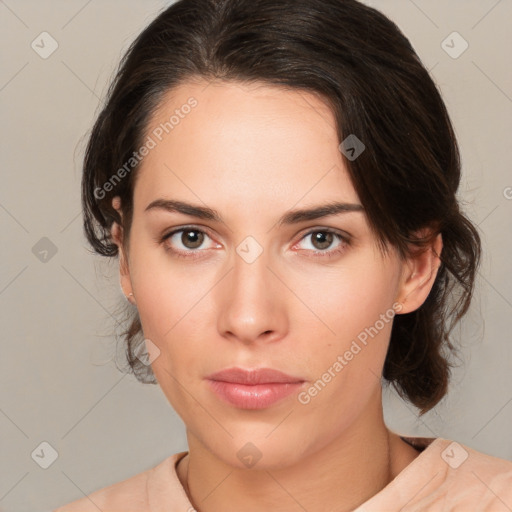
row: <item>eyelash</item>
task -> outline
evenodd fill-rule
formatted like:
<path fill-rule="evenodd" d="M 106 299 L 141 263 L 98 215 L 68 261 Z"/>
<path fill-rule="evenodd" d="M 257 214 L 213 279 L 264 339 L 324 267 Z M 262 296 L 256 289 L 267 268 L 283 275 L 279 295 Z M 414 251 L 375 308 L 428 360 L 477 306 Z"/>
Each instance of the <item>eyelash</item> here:
<path fill-rule="evenodd" d="M 337 248 L 329 250 L 305 250 L 314 254 L 310 257 L 331 258 L 339 254 L 343 253 L 350 244 L 350 238 L 330 228 L 314 228 L 303 235 L 300 240 L 301 241 L 307 237 L 315 233 L 330 233 L 336 236 L 341 243 Z M 200 253 L 205 250 L 198 249 L 186 251 L 174 249 L 166 245 L 165 250 L 172 253 L 179 258 L 184 258 L 193 259 L 201 257 Z M 194 226 L 185 226 L 178 229 L 176 229 L 164 235 L 160 241 L 163 244 L 175 234 L 190 231 L 194 231 L 209 236 L 207 232 Z"/>

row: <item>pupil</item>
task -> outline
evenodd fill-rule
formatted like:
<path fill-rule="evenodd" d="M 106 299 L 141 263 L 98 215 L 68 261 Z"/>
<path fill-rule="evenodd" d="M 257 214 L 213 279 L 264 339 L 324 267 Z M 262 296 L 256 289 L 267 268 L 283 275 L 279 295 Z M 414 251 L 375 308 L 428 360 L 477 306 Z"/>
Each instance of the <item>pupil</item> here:
<path fill-rule="evenodd" d="M 319 249 L 324 249 L 330 246 L 332 243 L 333 234 L 329 232 L 316 232 L 313 237 L 313 244 Z M 316 245 L 320 245 L 319 247 Z"/>

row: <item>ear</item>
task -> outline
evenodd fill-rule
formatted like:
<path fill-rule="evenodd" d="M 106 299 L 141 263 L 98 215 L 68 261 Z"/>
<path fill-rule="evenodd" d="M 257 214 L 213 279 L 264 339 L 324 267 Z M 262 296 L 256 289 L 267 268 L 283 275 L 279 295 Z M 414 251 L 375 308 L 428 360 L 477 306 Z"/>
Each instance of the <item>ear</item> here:
<path fill-rule="evenodd" d="M 410 254 L 407 256 L 403 266 L 403 270 L 397 298 L 397 302 L 402 305 L 401 309 L 397 310 L 397 313 L 401 314 L 413 312 L 421 306 L 427 298 L 434 284 L 441 261 L 440 257 L 443 245 L 441 233 L 438 233 L 426 248 L 413 248 Z M 418 232 L 417 235 L 423 237 L 431 234 L 427 228 Z"/>
<path fill-rule="evenodd" d="M 118 247 L 120 278 L 120 285 L 123 292 L 128 301 L 135 305 L 135 299 L 133 293 L 127 255 L 123 243 L 123 228 L 117 222 L 113 222 L 111 229 L 111 235 L 114 242 Z M 114 209 L 116 209 L 122 218 L 120 198 L 117 195 L 112 202 Z"/>

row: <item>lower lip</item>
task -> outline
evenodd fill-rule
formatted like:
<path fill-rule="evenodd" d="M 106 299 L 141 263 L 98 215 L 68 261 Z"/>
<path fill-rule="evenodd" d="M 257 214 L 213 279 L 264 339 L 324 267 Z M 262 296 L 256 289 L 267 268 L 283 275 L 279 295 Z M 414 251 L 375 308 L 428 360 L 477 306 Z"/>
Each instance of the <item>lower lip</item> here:
<path fill-rule="evenodd" d="M 261 409 L 269 407 L 286 397 L 298 391 L 304 382 L 282 383 L 270 383 L 254 385 L 247 385 L 222 381 L 209 380 L 210 387 L 219 397 L 230 404 L 242 409 Z"/>

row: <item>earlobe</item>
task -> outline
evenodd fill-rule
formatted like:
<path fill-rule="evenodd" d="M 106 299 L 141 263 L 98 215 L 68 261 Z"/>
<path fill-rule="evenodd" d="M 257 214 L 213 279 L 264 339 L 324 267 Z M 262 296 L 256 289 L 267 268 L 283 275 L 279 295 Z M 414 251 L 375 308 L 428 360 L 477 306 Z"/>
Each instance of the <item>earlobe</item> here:
<path fill-rule="evenodd" d="M 111 236 L 114 242 L 118 247 L 119 261 L 120 283 L 121 289 L 127 300 L 132 304 L 136 304 L 134 295 L 132 289 L 128 263 L 123 244 L 123 235 L 121 226 L 117 222 L 113 222 L 111 229 Z"/>
<path fill-rule="evenodd" d="M 427 298 L 434 284 L 441 262 L 440 257 L 442 249 L 442 236 L 440 232 L 427 248 L 415 250 L 408 256 L 403 268 L 402 281 L 397 300 L 401 305 L 400 314 L 409 313 L 419 308 Z"/>
<path fill-rule="evenodd" d="M 127 300 L 133 304 L 135 304 L 135 298 L 133 293 L 130 275 L 129 268 L 122 246 L 119 249 L 119 261 L 120 281 L 120 285 L 123 292 Z"/>
<path fill-rule="evenodd" d="M 133 304 L 135 304 L 130 276 L 129 267 L 122 245 L 119 248 L 119 263 L 120 281 L 120 285 L 123 292 L 128 301 L 129 301 Z"/>

